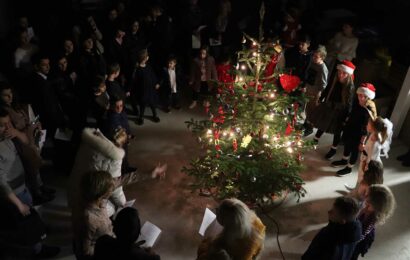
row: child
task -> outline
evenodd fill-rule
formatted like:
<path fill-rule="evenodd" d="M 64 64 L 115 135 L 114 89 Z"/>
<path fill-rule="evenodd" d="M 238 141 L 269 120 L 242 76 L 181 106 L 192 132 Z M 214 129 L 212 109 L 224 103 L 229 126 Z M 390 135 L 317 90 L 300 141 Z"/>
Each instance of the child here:
<path fill-rule="evenodd" d="M 296 46 L 292 48 L 285 51 L 285 63 L 287 68 L 292 69 L 292 74 L 296 75 L 300 78 L 302 82 L 305 82 L 307 78 L 307 74 L 308 68 L 311 62 L 312 53 L 309 49 L 311 41 L 310 36 L 306 35 L 300 38 L 297 48 Z"/>
<path fill-rule="evenodd" d="M 350 259 L 354 251 L 356 245 L 360 238 L 362 231 L 360 223 L 356 218 L 359 208 L 357 201 L 353 198 L 349 197 L 340 197 L 335 200 L 332 208 L 328 211 L 329 223 L 326 227 L 322 228 L 316 236 L 315 236 L 306 252 L 302 256 L 302 260 L 309 260 L 326 259 L 341 260 Z"/>
<path fill-rule="evenodd" d="M 134 109 L 138 103 L 140 109 L 139 113 L 139 117 L 137 119 L 137 124 L 142 125 L 144 122 L 144 114 L 146 106 L 148 106 L 151 108 L 153 116 L 153 122 L 157 123 L 160 122 L 160 118 L 157 115 L 156 109 L 157 101 L 157 91 L 160 86 L 158 82 L 157 78 L 153 70 L 149 64 L 147 64 L 149 57 L 148 52 L 145 48 L 144 50 L 140 51 L 136 68 L 134 72 L 132 85 L 131 88 L 131 98 Z"/>
<path fill-rule="evenodd" d="M 351 173 L 353 167 L 357 160 L 360 151 L 363 151 L 366 137 L 367 135 L 367 124 L 370 117 L 375 118 L 377 115 L 375 103 L 372 101 L 375 96 L 375 87 L 369 83 L 363 83 L 357 90 L 357 100 L 356 98 L 351 112 L 347 118 L 343 130 L 344 150 L 342 159 L 337 161 L 332 162 L 332 166 L 336 167 L 345 166 L 345 167 L 337 172 L 337 176 L 343 176 Z"/>
<path fill-rule="evenodd" d="M 121 69 L 120 70 L 120 66 L 118 63 L 114 63 L 109 66 L 108 67 L 108 74 L 106 82 L 107 90 L 109 96 L 117 96 L 123 98 L 121 99 L 125 99 L 131 93 L 124 91 L 124 90 L 120 84 L 116 79 L 119 77 Z"/>
<path fill-rule="evenodd" d="M 181 108 L 180 103 L 179 91 L 177 90 L 181 87 L 182 77 L 180 71 L 177 67 L 177 60 L 174 56 L 170 56 L 167 61 L 167 67 L 163 67 L 162 74 L 161 89 L 163 94 L 164 112 L 170 112 L 171 107 L 178 110 Z"/>
<path fill-rule="evenodd" d="M 318 129 L 313 140 L 317 143 L 324 132 L 331 133 L 333 134 L 333 143 L 331 148 L 325 156 L 326 159 L 331 160 L 336 153 L 336 150 L 340 140 L 343 124 L 351 110 L 354 97 L 355 86 L 353 80 L 353 74 L 355 69 L 355 65 L 349 61 L 344 61 L 337 66 L 337 79 L 328 86 L 323 93 L 324 100 L 320 103 L 315 111 L 315 114 L 308 120 Z"/>
<path fill-rule="evenodd" d="M 356 188 L 349 194 L 361 202 L 360 203 L 364 202 L 365 198 L 368 193 L 369 187 L 374 184 L 383 184 L 384 179 L 383 178 L 383 166 L 381 162 L 375 160 L 371 160 L 367 165 L 367 169 L 364 172 L 362 180 L 358 183 Z"/>
<path fill-rule="evenodd" d="M 306 119 L 304 125 L 304 136 L 307 136 L 313 133 L 313 126 L 310 122 L 310 118 L 314 115 L 316 108 L 319 103 L 319 99 L 322 91 L 326 88 L 327 84 L 328 70 L 324 60 L 327 54 L 326 49 L 324 46 L 319 45 L 318 49 L 314 52 L 312 58 L 312 62 L 308 69 L 307 74 L 305 89 L 306 89 L 306 94 L 309 98 L 309 101 L 306 105 L 305 114 L 306 112 Z"/>
<path fill-rule="evenodd" d="M 377 117 L 375 120 L 369 119 L 367 126 L 368 137 L 366 139 L 365 145 L 360 160 L 358 175 L 356 186 L 357 187 L 363 177 L 363 174 L 366 170 L 370 161 L 373 160 L 377 161 L 381 163 L 381 155 L 386 156 L 390 149 L 390 145 L 393 131 L 392 130 L 393 126 L 391 122 L 387 119 L 382 119 L 381 117 Z"/>
<path fill-rule="evenodd" d="M 98 128 L 102 129 L 103 125 L 103 122 L 109 109 L 110 105 L 110 98 L 106 90 L 106 86 L 104 77 L 100 76 L 96 76 L 94 84 L 94 115 L 96 119 Z"/>
<path fill-rule="evenodd" d="M 365 207 L 360 211 L 358 219 L 359 219 L 362 225 L 362 232 L 359 243 L 357 244 L 351 259 L 354 260 L 358 259 L 359 255 L 364 256 L 373 243 L 375 236 L 375 226 L 384 224 L 392 215 L 395 209 L 396 204 L 394 196 L 390 189 L 384 185 L 377 184 L 370 186 L 366 199 L 365 203 Z"/>
<path fill-rule="evenodd" d="M 217 80 L 217 74 L 216 70 L 215 61 L 213 57 L 208 55 L 208 48 L 203 46 L 199 51 L 199 56 L 194 59 L 191 66 L 191 71 L 189 84 L 193 89 L 193 100 L 189 108 L 192 109 L 196 107 L 199 96 L 201 94 L 205 96 L 209 95 L 211 89 L 209 84 L 211 80 Z M 205 100 L 204 105 L 208 102 Z"/>

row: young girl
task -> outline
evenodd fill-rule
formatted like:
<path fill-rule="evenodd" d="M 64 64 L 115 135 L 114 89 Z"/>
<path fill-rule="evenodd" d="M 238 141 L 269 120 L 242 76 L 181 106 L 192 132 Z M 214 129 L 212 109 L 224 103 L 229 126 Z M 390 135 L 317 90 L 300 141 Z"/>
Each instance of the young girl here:
<path fill-rule="evenodd" d="M 381 117 L 377 117 L 375 120 L 369 119 L 367 126 L 367 131 L 369 134 L 366 140 L 360 160 L 357 182 L 356 183 L 356 189 L 360 183 L 363 178 L 364 173 L 368 168 L 369 162 L 372 160 L 377 161 L 381 163 L 381 155 L 388 157 L 388 153 L 390 149 L 390 147 L 392 136 L 392 132 L 393 126 L 391 122 L 387 119 L 382 119 Z M 347 185 L 345 185 L 348 189 L 352 189 Z"/>
<path fill-rule="evenodd" d="M 358 219 L 362 224 L 362 234 L 361 238 L 359 242 L 356 246 L 355 250 L 351 259 L 354 260 L 358 259 L 359 255 L 364 256 L 367 252 L 375 238 L 375 229 L 376 225 L 381 225 L 385 223 L 387 219 L 391 217 L 394 211 L 396 204 L 394 196 L 390 189 L 384 185 L 372 185 L 369 189 L 366 199 L 364 208 L 360 211 Z"/>
<path fill-rule="evenodd" d="M 362 180 L 357 185 L 356 189 L 353 190 L 349 195 L 357 199 L 361 204 L 364 202 L 370 186 L 376 184 L 383 184 L 384 179 L 383 176 L 383 166 L 381 162 L 379 161 L 374 160 L 370 160 L 367 165 L 367 169 L 364 172 Z"/>
<path fill-rule="evenodd" d="M 153 122 L 159 123 L 161 119 L 157 116 L 156 107 L 158 99 L 157 96 L 157 91 L 160 86 L 154 71 L 151 66 L 147 63 L 149 59 L 148 51 L 145 49 L 139 52 L 138 58 L 138 62 L 134 72 L 132 85 L 131 90 L 131 98 L 133 103 L 133 107 L 136 107 L 135 103 L 139 103 L 139 116 L 137 119 L 137 124 L 142 125 L 144 122 L 144 114 L 146 106 L 148 106 L 151 108 L 153 116 Z"/>
<path fill-rule="evenodd" d="M 352 108 L 355 87 L 353 80 L 353 74 L 355 69 L 355 65 L 349 61 L 343 61 L 343 63 L 337 66 L 338 73 L 337 74 L 337 80 L 329 84 L 322 95 L 324 101 L 319 104 L 313 116 L 308 120 L 318 129 L 313 140 L 317 143 L 324 132 L 334 134 L 332 147 L 326 155 L 325 158 L 331 160 L 336 153 L 336 150 L 340 140 L 343 123 L 346 119 Z"/>

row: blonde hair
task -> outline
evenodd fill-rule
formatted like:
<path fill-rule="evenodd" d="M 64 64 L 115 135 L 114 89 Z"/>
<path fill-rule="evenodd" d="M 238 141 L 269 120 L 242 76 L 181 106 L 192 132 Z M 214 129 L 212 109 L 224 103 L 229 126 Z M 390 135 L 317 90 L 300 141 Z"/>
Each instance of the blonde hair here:
<path fill-rule="evenodd" d="M 368 194 L 368 202 L 370 203 L 374 210 L 376 218 L 376 224 L 384 224 L 393 214 L 396 207 L 396 203 L 395 198 L 391 190 L 387 186 L 380 184 L 374 184 L 369 187 Z"/>
<path fill-rule="evenodd" d="M 258 234 L 253 230 L 253 221 L 257 217 L 254 212 L 247 207 L 243 202 L 237 199 L 225 199 L 220 205 L 218 209 L 218 220 L 224 228 L 223 232 L 221 234 L 221 238 L 225 240 L 230 245 L 234 244 L 237 239 L 243 239 L 252 238 Z"/>
<path fill-rule="evenodd" d="M 98 201 L 106 196 L 111 193 L 114 189 L 114 182 L 111 174 L 105 171 L 92 171 L 85 173 L 82 179 L 81 186 L 82 196 L 86 205 L 94 203 Z"/>

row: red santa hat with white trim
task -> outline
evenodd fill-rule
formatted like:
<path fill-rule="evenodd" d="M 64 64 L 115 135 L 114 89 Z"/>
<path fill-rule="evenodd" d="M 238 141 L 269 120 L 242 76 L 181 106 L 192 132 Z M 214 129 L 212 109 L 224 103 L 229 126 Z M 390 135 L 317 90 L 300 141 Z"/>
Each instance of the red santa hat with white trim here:
<path fill-rule="evenodd" d="M 342 63 L 337 65 L 337 69 L 345 72 L 349 74 L 349 75 L 353 75 L 354 71 L 356 67 L 352 62 L 347 60 L 343 60 Z"/>
<path fill-rule="evenodd" d="M 373 100 L 375 97 L 376 93 L 376 89 L 373 84 L 369 83 L 362 83 L 358 89 L 357 89 L 356 93 L 358 94 L 362 94 L 369 98 L 369 99 Z"/>

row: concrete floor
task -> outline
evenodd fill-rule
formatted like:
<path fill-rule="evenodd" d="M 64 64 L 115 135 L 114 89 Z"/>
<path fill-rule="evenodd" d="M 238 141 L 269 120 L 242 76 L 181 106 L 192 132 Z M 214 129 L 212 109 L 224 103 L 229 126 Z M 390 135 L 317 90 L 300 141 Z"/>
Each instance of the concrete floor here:
<path fill-rule="evenodd" d="M 135 207 L 139 210 L 142 221 L 148 220 L 161 228 L 163 232 L 153 249 L 165 260 L 174 260 L 195 259 L 197 247 L 201 240 L 198 231 L 205 207 L 215 208 L 216 202 L 209 198 L 199 196 L 197 192 L 192 193 L 189 186 L 194 181 L 179 170 L 198 154 L 198 148 L 193 137 L 186 127 L 184 121 L 201 115 L 200 107 L 193 111 L 186 109 L 166 114 L 160 112 L 161 122 L 156 124 L 146 120 L 145 126 L 137 126 L 131 122 L 132 129 L 136 136 L 130 147 L 130 162 L 144 172 L 151 170 L 157 162 L 168 163 L 168 170 L 165 180 L 151 180 L 128 186 L 125 191 L 128 199 L 136 199 Z M 307 196 L 297 203 L 293 197 L 288 196 L 282 205 L 269 213 L 278 223 L 280 228 L 279 240 L 286 259 L 299 259 L 318 230 L 327 223 L 327 211 L 335 198 L 344 192 L 344 183 L 355 183 L 356 173 L 343 177 L 335 177 L 333 168 L 329 167 L 329 162 L 322 159 L 330 144 L 330 136 L 325 135 L 320 142 L 318 149 L 305 155 L 306 170 L 301 174 L 306 182 Z M 389 159 L 384 159 L 385 167 L 385 183 L 391 187 L 396 197 L 398 207 L 393 217 L 383 226 L 377 228 L 376 241 L 365 258 L 379 260 L 392 259 L 410 259 L 410 204 L 407 200 L 410 196 L 410 168 L 404 168 L 395 160 L 396 156 L 406 151 L 406 147 L 397 140 L 393 144 Z M 66 176 L 50 176 L 51 182 L 58 187 L 57 199 L 41 208 L 43 216 L 52 228 L 47 242 L 62 246 L 62 252 L 57 259 L 75 259 L 71 252 L 71 235 L 69 218 L 70 214 L 66 207 L 65 190 Z M 269 218 L 261 213 L 260 217 L 267 227 L 265 247 L 260 259 L 281 259 L 276 240 L 277 229 Z"/>

